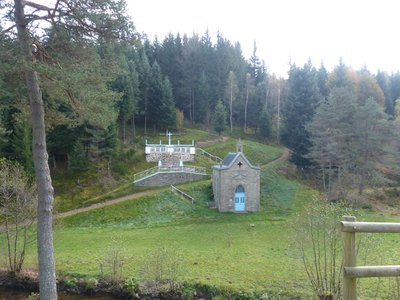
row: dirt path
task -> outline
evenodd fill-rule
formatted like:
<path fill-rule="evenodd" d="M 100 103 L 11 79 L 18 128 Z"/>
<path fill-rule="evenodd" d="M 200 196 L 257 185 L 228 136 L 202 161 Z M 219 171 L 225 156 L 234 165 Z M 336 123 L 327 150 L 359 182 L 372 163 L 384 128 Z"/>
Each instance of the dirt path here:
<path fill-rule="evenodd" d="M 74 209 L 66 212 L 55 214 L 55 218 L 59 219 L 75 215 L 79 213 L 84 212 L 103 207 L 123 202 L 129 200 L 130 200 L 157 193 L 166 188 L 164 187 L 159 189 L 140 192 L 128 195 L 111 200 L 94 204 L 86 207 Z"/>
<path fill-rule="evenodd" d="M 289 149 L 285 148 L 284 149 L 284 150 L 280 157 L 276 158 L 276 159 L 269 162 L 261 166 L 262 169 L 264 169 L 269 166 L 273 165 L 288 159 L 290 155 L 290 153 Z"/>
<path fill-rule="evenodd" d="M 123 202 L 129 200 L 137 199 L 144 196 L 151 195 L 155 194 L 167 188 L 163 187 L 162 188 L 154 190 L 145 191 L 132 194 L 121 197 L 103 202 L 94 204 L 86 207 L 74 209 L 69 211 L 57 214 L 55 216 L 56 219 L 60 219 L 78 214 L 82 212 L 90 211 L 96 209 Z M 261 166 L 262 170 L 269 166 L 276 164 L 287 159 L 290 154 L 289 150 L 285 148 L 281 156 L 274 160 L 268 163 Z"/>

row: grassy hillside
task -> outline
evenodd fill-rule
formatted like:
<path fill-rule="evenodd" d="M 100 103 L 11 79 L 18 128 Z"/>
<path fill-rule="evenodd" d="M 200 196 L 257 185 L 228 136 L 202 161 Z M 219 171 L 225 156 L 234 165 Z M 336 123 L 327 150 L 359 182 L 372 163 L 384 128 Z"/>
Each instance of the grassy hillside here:
<path fill-rule="evenodd" d="M 223 213 L 208 208 L 207 204 L 212 198 L 211 180 L 184 184 L 179 187 L 195 198 L 195 204 L 181 198 L 168 189 L 157 191 L 152 195 L 82 213 L 57 221 L 55 235 L 56 264 L 58 272 L 92 277 L 101 275 L 100 266 L 105 267 L 110 259 L 110 249 L 118 249 L 122 265 L 122 272 L 125 277 L 133 276 L 140 277 L 139 271 L 155 250 L 164 247 L 179 259 L 180 269 L 178 281 L 206 284 L 211 287 L 236 291 L 251 298 L 264 293 L 271 297 L 276 296 L 278 300 L 299 297 L 309 300 L 311 292 L 301 259 L 293 246 L 294 235 L 293 228 L 293 221 L 317 192 L 292 178 L 288 178 L 283 171 L 287 162 L 281 162 L 262 168 L 261 181 L 261 212 L 245 214 Z M 369 251 L 368 264 L 396 264 L 400 237 L 393 235 L 381 235 L 374 239 L 368 237 L 365 249 Z M 244 152 L 252 162 L 264 164 L 275 159 L 282 153 L 282 149 L 254 142 L 244 141 Z M 369 279 L 361 281 L 360 295 L 365 299 L 376 299 L 377 293 L 383 290 L 394 291 L 396 286 L 394 281 Z M 219 155 L 235 150 L 236 141 L 230 139 L 225 142 L 204 147 L 209 152 Z M 369 211 L 365 216 L 365 220 L 400 221 L 395 217 L 390 218 Z M 27 257 L 27 267 L 35 267 L 36 256 L 34 244 L 29 246 Z M 364 253 L 359 260 L 360 265 L 366 262 Z M 0 239 L 0 250 L 4 251 L 5 244 Z M 386 294 L 386 299 L 393 299 L 393 294 Z M 199 158 L 205 165 L 210 163 L 203 158 Z M 378 299 L 385 299 L 380 293 Z"/>
<path fill-rule="evenodd" d="M 182 256 L 183 271 L 180 277 L 181 281 L 196 282 L 233 290 L 269 292 L 275 294 L 304 296 L 308 294 L 307 282 L 302 270 L 301 261 L 292 254 L 291 247 L 291 237 L 288 225 L 293 214 L 295 203 L 307 201 L 315 192 L 283 176 L 274 168 L 267 168 L 262 175 L 262 210 L 258 213 L 239 214 L 227 213 L 222 214 L 208 207 L 206 203 L 212 199 L 211 181 L 181 185 L 180 187 L 195 198 L 194 205 L 169 191 L 83 213 L 64 219 L 57 228 L 55 236 L 55 245 L 58 271 L 98 276 L 100 271 L 98 264 L 107 259 L 107 250 L 116 243 L 126 259 L 123 270 L 125 276 L 134 275 L 150 251 L 162 246 L 177 252 Z M 283 267 L 291 265 L 291 273 Z M 33 248 L 29 260 L 33 258 Z M 277 154 L 281 149 L 274 149 Z"/>
<path fill-rule="evenodd" d="M 271 146 L 252 141 L 245 140 L 243 143 L 243 151 L 247 158 L 254 164 L 259 164 L 263 165 L 279 157 L 282 152 L 281 148 Z M 223 142 L 217 143 L 203 147 L 207 151 L 223 159 L 229 152 L 236 152 L 237 139 L 229 139 Z"/>

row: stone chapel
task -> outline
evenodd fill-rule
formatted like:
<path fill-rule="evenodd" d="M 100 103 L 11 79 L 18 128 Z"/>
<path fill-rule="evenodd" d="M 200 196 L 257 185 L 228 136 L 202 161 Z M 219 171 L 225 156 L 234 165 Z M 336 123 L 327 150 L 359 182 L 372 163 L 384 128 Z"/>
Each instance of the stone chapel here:
<path fill-rule="evenodd" d="M 258 211 L 260 207 L 260 167 L 253 166 L 244 155 L 242 142 L 239 140 L 237 146 L 236 153 L 229 153 L 220 164 L 212 167 L 212 178 L 215 207 L 221 212 L 239 212 Z"/>

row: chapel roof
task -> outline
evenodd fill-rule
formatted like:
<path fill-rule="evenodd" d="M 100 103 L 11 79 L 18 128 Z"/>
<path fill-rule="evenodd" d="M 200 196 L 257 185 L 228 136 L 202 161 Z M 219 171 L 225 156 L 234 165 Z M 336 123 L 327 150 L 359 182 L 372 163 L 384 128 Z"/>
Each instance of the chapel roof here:
<path fill-rule="evenodd" d="M 231 163 L 235 158 L 237 154 L 237 153 L 230 152 L 223 160 L 221 163 L 223 166 L 229 166 Z"/>
<path fill-rule="evenodd" d="M 232 165 L 234 162 L 239 156 L 242 157 L 245 162 L 253 169 L 259 169 L 261 168 L 252 165 L 245 156 L 242 152 L 233 153 L 231 152 L 222 160 L 221 164 L 217 165 L 214 165 L 213 168 L 218 169 L 229 169 Z"/>

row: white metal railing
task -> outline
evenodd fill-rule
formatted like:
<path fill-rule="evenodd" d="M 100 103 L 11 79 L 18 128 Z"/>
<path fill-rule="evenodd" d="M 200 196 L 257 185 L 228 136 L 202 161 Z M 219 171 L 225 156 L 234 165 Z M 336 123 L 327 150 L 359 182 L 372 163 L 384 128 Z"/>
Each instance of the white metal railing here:
<path fill-rule="evenodd" d="M 182 172 L 198 174 L 203 175 L 207 175 L 206 171 L 206 167 L 190 166 L 175 166 L 171 167 L 161 166 L 157 166 L 152 168 L 151 168 L 141 172 L 134 174 L 134 183 L 138 181 L 151 176 L 157 173 L 169 173 Z"/>

